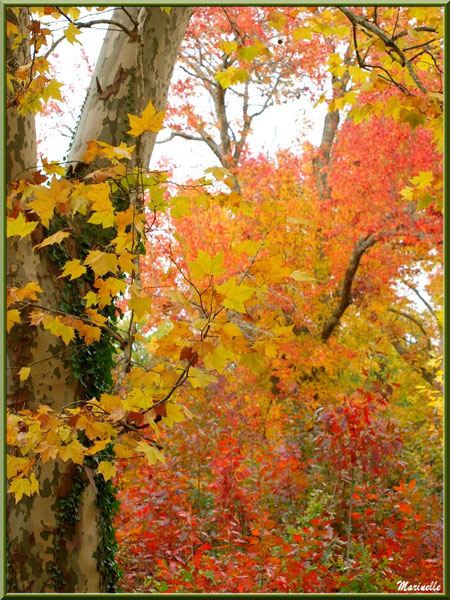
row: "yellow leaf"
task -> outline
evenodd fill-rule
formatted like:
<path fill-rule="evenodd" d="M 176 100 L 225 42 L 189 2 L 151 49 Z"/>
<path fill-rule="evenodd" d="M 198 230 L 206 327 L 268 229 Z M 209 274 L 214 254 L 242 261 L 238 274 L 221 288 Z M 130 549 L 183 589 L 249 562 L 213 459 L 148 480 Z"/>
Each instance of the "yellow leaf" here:
<path fill-rule="evenodd" d="M 90 223 L 101 225 L 105 228 L 114 227 L 114 213 L 112 210 L 110 211 L 95 212 L 88 220 L 89 224 Z"/>
<path fill-rule="evenodd" d="M 103 148 L 102 153 L 105 157 L 111 159 L 115 158 L 121 160 L 119 159 L 124 159 L 131 160 L 133 151 L 136 146 L 127 147 L 123 141 L 119 146 L 112 146 L 104 142 L 98 141 L 97 144 Z"/>
<path fill-rule="evenodd" d="M 13 34 L 19 35 L 18 34 L 18 30 L 17 26 L 13 22 L 7 21 L 6 25 L 6 29 L 7 37 L 9 37 Z"/>
<path fill-rule="evenodd" d="M 133 310 L 137 318 L 140 319 L 147 313 L 150 313 L 152 308 L 152 303 L 150 298 L 146 297 L 142 298 L 132 298 L 128 303 L 128 309 Z"/>
<path fill-rule="evenodd" d="M 19 372 L 19 376 L 20 382 L 22 382 L 26 380 L 29 376 L 31 371 L 30 367 L 22 367 Z"/>
<path fill-rule="evenodd" d="M 73 260 L 66 262 L 63 268 L 63 272 L 58 278 L 70 276 L 70 280 L 75 279 L 86 273 L 86 266 L 81 265 L 81 261 L 77 259 L 73 259 Z"/>
<path fill-rule="evenodd" d="M 67 325 L 61 321 L 59 317 L 54 318 L 48 315 L 45 315 L 42 320 L 45 329 L 49 330 L 52 334 L 61 337 L 66 345 L 75 337 L 75 331 L 73 327 Z"/>
<path fill-rule="evenodd" d="M 233 246 L 233 251 L 237 254 L 245 253 L 250 256 L 254 256 L 262 244 L 258 241 L 245 240 L 247 241 L 238 243 Z"/>
<path fill-rule="evenodd" d="M 150 445 L 143 441 L 140 441 L 136 447 L 136 451 L 144 453 L 145 457 L 146 457 L 149 464 L 150 465 L 156 464 L 157 461 L 165 462 L 164 455 L 155 447 Z"/>
<path fill-rule="evenodd" d="M 157 133 L 163 128 L 162 124 L 165 116 L 165 111 L 157 112 L 155 109 L 151 100 L 150 99 L 147 106 L 144 110 L 141 117 L 135 116 L 127 113 L 130 121 L 130 129 L 127 133 L 134 136 L 138 136 L 144 132 L 149 131 Z"/>
<path fill-rule="evenodd" d="M 44 241 L 34 247 L 33 250 L 39 249 L 44 247 L 50 245 L 57 243 L 57 244 L 61 243 L 62 240 L 70 236 L 70 233 L 66 231 L 59 231 L 45 239 Z"/>
<path fill-rule="evenodd" d="M 28 235 L 35 229 L 38 224 L 38 221 L 27 222 L 24 217 L 23 213 L 20 213 L 17 218 L 7 218 L 7 237 L 11 237 L 17 235 L 22 238 Z"/>
<path fill-rule="evenodd" d="M 200 279 L 205 276 L 211 276 L 215 275 L 218 276 L 224 273 L 224 270 L 222 266 L 224 257 L 222 251 L 212 258 L 204 251 L 200 250 L 195 261 L 188 263 L 192 277 L 196 279 Z"/>
<path fill-rule="evenodd" d="M 31 474 L 30 478 L 20 476 L 12 480 L 9 487 L 8 492 L 14 494 L 16 504 L 25 495 L 30 496 L 38 491 L 39 485 L 34 474 Z"/>
<path fill-rule="evenodd" d="M 53 161 L 49 163 L 47 159 L 43 158 L 42 162 L 44 170 L 48 173 L 51 174 L 56 174 L 62 176 L 66 175 L 65 174 L 65 168 L 61 166 L 61 164 L 55 161 Z"/>
<path fill-rule="evenodd" d="M 20 472 L 26 472 L 32 464 L 29 458 L 25 457 L 18 457 L 10 455 L 7 455 L 7 478 L 10 479 L 16 476 Z"/>
<path fill-rule="evenodd" d="M 234 41 L 231 42 L 221 41 L 220 46 L 221 49 L 228 55 L 237 50 L 238 46 L 238 44 Z"/>
<path fill-rule="evenodd" d="M 90 306 L 98 304 L 98 298 L 97 296 L 94 292 L 90 291 L 82 298 L 86 300 L 86 307 L 90 307 Z"/>
<path fill-rule="evenodd" d="M 434 177 L 433 173 L 430 171 L 420 171 L 417 176 L 414 177 L 409 181 L 419 189 L 423 189 L 430 186 L 432 181 Z"/>
<path fill-rule="evenodd" d="M 116 475 L 116 469 L 114 465 L 110 462 L 105 461 L 101 461 L 98 466 L 97 471 L 98 473 L 102 474 L 106 482 L 107 481 L 109 480 Z"/>
<path fill-rule="evenodd" d="M 117 258 L 115 254 L 103 252 L 97 250 L 93 250 L 88 253 L 88 255 L 84 261 L 84 264 L 90 266 L 93 270 L 96 277 L 102 276 L 108 272 L 114 273 L 117 268 Z"/>
<path fill-rule="evenodd" d="M 59 455 L 64 462 L 71 460 L 76 464 L 82 465 L 84 461 L 84 453 L 85 449 L 82 445 L 78 440 L 73 440 L 71 443 L 65 446 L 61 446 L 58 451 Z"/>
<path fill-rule="evenodd" d="M 76 27 L 73 23 L 70 23 L 68 27 L 64 30 L 64 35 L 68 41 L 72 44 L 75 42 L 81 44 L 81 42 L 75 38 L 77 35 L 81 34 L 81 33 L 80 29 Z"/>
<path fill-rule="evenodd" d="M 43 186 L 35 185 L 31 186 L 35 196 L 35 199 L 28 203 L 29 205 L 39 216 L 43 225 L 48 228 L 49 222 L 53 215 L 55 207 L 69 203 L 69 195 L 72 190 L 71 184 L 65 180 L 60 180 L 53 178 L 49 188 Z"/>
<path fill-rule="evenodd" d="M 22 288 L 18 288 L 12 287 L 7 290 L 7 305 L 9 306 L 11 303 L 21 301 L 25 298 L 28 298 L 32 300 L 37 300 L 37 294 L 42 292 L 42 290 L 38 283 L 34 282 L 30 282 Z"/>
<path fill-rule="evenodd" d="M 7 311 L 7 323 L 6 327 L 8 334 L 15 323 L 19 323 L 21 322 L 19 310 L 15 309 L 13 309 Z"/>
<path fill-rule="evenodd" d="M 312 30 L 307 27 L 303 26 L 294 30 L 292 33 L 292 38 L 293 36 L 294 41 L 301 39 L 311 40 L 312 36 Z"/>
<path fill-rule="evenodd" d="M 203 388 L 212 383 L 216 382 L 217 380 L 215 376 L 207 374 L 200 370 L 192 366 L 189 372 L 189 381 L 194 389 L 199 387 Z"/>
<path fill-rule="evenodd" d="M 216 285 L 215 289 L 224 297 L 223 306 L 241 312 L 245 312 L 245 307 L 243 302 L 249 299 L 254 293 L 254 289 L 244 285 L 237 285 L 233 277 L 221 285 Z"/>
<path fill-rule="evenodd" d="M 313 282 L 315 281 L 314 277 L 313 277 L 306 273 L 299 270 L 294 270 L 290 275 L 290 277 L 297 281 L 302 282 Z"/>
<path fill-rule="evenodd" d="M 185 415 L 182 408 L 179 404 L 175 404 L 169 401 L 166 405 L 166 416 L 164 416 L 162 420 L 164 424 L 168 426 L 168 427 L 172 427 L 175 423 L 185 421 Z"/>

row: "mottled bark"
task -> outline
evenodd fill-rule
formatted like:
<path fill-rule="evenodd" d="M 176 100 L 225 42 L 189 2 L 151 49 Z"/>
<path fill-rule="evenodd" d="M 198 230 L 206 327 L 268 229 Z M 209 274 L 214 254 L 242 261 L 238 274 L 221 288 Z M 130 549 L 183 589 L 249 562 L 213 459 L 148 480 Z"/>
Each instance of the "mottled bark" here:
<path fill-rule="evenodd" d="M 58 591 L 84 593 L 102 592 L 95 554 L 98 545 L 96 491 L 88 479 L 82 496 L 74 532 L 69 540 L 62 540 L 58 532 L 56 517 L 57 498 L 67 496 L 73 488 L 74 478 L 73 464 L 50 461 L 36 470 L 40 485 L 40 496 L 24 497 L 16 506 L 12 497 L 8 499 L 7 527 L 12 580 L 11 592 L 42 593 Z M 70 353 L 59 354 L 68 348 L 47 331 L 24 324 L 13 327 L 8 340 L 8 374 L 7 401 L 9 406 L 17 409 L 32 408 L 40 404 L 49 404 L 56 410 L 74 401 L 83 400 L 81 389 L 71 370 Z M 111 27 L 107 35 L 80 120 L 70 155 L 71 160 L 79 161 L 89 140 L 100 139 L 109 143 L 120 143 L 127 128 L 126 112 L 133 112 L 133 106 L 126 102 L 133 96 L 133 73 L 136 63 L 136 43 L 122 31 Z M 171 74 L 183 33 L 191 12 L 191 8 L 173 8 L 170 17 L 158 7 L 129 7 L 128 12 L 142 25 L 145 36 L 144 77 L 145 92 L 158 110 L 164 109 Z M 39 303 L 57 310 L 61 295 L 62 281 L 57 279 L 59 271 L 46 256 L 46 251 L 33 252 L 32 247 L 37 241 L 13 237 L 7 248 L 7 285 L 21 287 L 29 281 L 36 281 L 43 289 Z M 7 182 L 24 177 L 36 164 L 36 142 L 33 116 L 20 117 L 14 106 L 7 113 Z M 15 52 L 10 52 L 8 59 L 13 67 L 30 62 L 26 43 Z M 58 544 L 60 548 L 58 555 L 64 583 L 56 589 L 49 570 L 55 562 L 55 548 Z M 147 135 L 141 155 L 148 162 L 154 143 L 154 137 Z M 19 386 L 18 369 L 34 364 L 29 379 Z M 132 30 L 129 19 L 121 9 L 116 9 L 115 18 L 128 19 L 127 27 Z M 20 11 L 21 26 L 25 28 L 28 16 L 26 7 Z"/>
<path fill-rule="evenodd" d="M 136 61 L 138 49 L 138 34 L 135 39 L 114 26 L 109 28 L 95 69 L 93 77 L 68 157 L 69 161 L 79 161 L 85 152 L 87 143 L 92 140 L 99 140 L 112 144 L 121 142 L 129 127 L 127 112 L 135 114 L 143 99 L 136 100 Z M 150 99 L 158 111 L 165 109 L 170 80 L 181 42 L 192 11 L 190 7 L 173 7 L 169 15 L 156 6 L 128 7 L 127 14 L 119 7 L 114 13 L 113 20 L 123 23 L 127 28 L 134 27 L 130 17 L 138 25 L 137 33 L 143 37 L 144 45 L 143 70 L 144 74 L 144 107 Z M 155 135 L 149 133 L 145 136 L 141 152 L 142 162 L 148 164 L 155 142 Z"/>
<path fill-rule="evenodd" d="M 11 566 L 12 592 L 54 592 L 46 567 L 53 562 L 56 521 L 54 507 L 57 492 L 68 468 L 67 464 L 50 462 L 38 468 L 37 473 L 41 492 L 40 496 L 24 497 L 16 506 L 13 497 L 8 496 L 7 533 Z M 25 321 L 22 325 L 15 325 L 8 337 L 7 350 L 7 403 L 10 408 L 22 409 L 35 407 L 39 404 L 48 404 L 57 409 L 64 405 L 79 399 L 77 382 L 71 372 L 69 354 L 65 353 L 65 359 L 53 358 L 67 348 L 47 331 L 40 328 L 30 328 Z M 56 307 L 60 296 L 61 281 L 57 279 L 55 268 L 44 254 L 32 251 L 33 239 L 8 238 L 6 267 L 7 285 L 21 287 L 30 281 L 38 282 L 43 291 L 39 301 L 45 306 Z M 72 582 L 66 591 L 100 591 L 96 562 L 92 557 L 97 547 L 97 536 L 95 520 L 95 495 L 88 489 L 84 498 L 74 538 L 63 571 Z M 26 117 L 21 117 L 13 105 L 7 111 L 7 183 L 18 178 L 26 178 L 36 166 L 36 142 L 34 116 L 29 113 Z M 7 52 L 10 68 L 29 62 L 29 46 L 24 42 L 16 52 Z M 22 367 L 36 364 L 26 382 L 19 384 L 18 371 Z M 26 9 L 21 9 L 19 17 L 20 28 L 24 31 L 29 18 Z"/>

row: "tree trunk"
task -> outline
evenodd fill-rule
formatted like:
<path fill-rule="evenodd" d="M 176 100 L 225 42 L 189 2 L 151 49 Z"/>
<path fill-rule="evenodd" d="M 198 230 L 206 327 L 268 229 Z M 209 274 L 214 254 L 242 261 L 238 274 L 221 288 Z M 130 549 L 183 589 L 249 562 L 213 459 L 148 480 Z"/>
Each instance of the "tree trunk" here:
<path fill-rule="evenodd" d="M 107 33 L 93 76 L 68 157 L 69 161 L 80 161 L 86 149 L 87 141 L 98 140 L 111 144 L 117 144 L 123 141 L 129 128 L 127 113 L 136 114 L 142 99 L 137 102 L 136 93 L 136 61 L 139 44 L 129 36 L 116 28 L 110 28 Z M 158 7 L 127 7 L 128 16 L 120 7 L 114 13 L 113 20 L 122 23 L 126 28 L 134 27 L 130 17 L 139 25 L 144 41 L 143 70 L 144 74 L 144 107 L 150 99 L 158 112 L 165 108 L 171 76 L 185 30 L 192 11 L 190 7 L 173 7 L 169 15 Z M 148 164 L 155 142 L 155 134 L 147 133 L 141 153 L 144 166 Z"/>
<path fill-rule="evenodd" d="M 99 514 L 97 491 L 92 470 L 69 463 L 51 460 L 37 468 L 40 496 L 23 497 L 15 506 L 12 496 L 8 497 L 8 591 L 18 593 L 76 592 L 80 593 L 114 591 L 105 579 L 100 562 L 101 532 L 98 525 L 106 517 Z M 8 366 L 7 399 L 9 406 L 20 410 L 46 403 L 56 410 L 72 402 L 85 399 L 85 395 L 73 373 L 69 353 L 56 356 L 68 349 L 47 331 L 24 324 L 13 327 L 8 340 Z M 96 139 L 119 145 L 127 126 L 126 112 L 134 112 L 134 75 L 137 46 L 125 32 L 109 27 L 69 155 L 71 160 L 79 161 L 89 140 Z M 158 110 L 164 109 L 171 75 L 183 34 L 191 12 L 191 8 L 173 8 L 169 16 L 158 7 L 130 7 L 128 11 L 132 18 L 142 23 L 144 34 L 144 82 L 145 92 Z M 33 252 L 32 245 L 37 241 L 13 237 L 7 248 L 7 285 L 21 287 L 30 281 L 37 281 L 43 290 L 39 303 L 57 310 L 61 299 L 61 280 L 57 278 L 59 270 L 45 252 Z M 26 177 L 36 164 L 36 142 L 33 116 L 21 117 L 13 106 L 7 112 L 7 182 Z M 19 66 L 29 62 L 28 44 L 23 44 L 18 50 L 9 53 L 8 59 Z M 130 31 L 135 26 L 122 9 L 116 9 L 113 20 L 120 19 Z M 36 364 L 27 380 L 19 385 L 18 372 L 21 367 Z M 148 162 L 155 139 L 148 135 L 141 156 Z M 19 14 L 20 27 L 25 31 L 28 15 L 25 7 Z"/>

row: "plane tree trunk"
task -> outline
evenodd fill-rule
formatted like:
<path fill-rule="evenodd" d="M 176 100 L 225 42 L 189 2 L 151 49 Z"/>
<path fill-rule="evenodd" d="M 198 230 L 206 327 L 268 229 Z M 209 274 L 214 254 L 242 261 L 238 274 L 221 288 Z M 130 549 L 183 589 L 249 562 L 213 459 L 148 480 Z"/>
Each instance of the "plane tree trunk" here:
<path fill-rule="evenodd" d="M 84 466 L 50 460 L 36 469 L 41 494 L 29 497 L 25 496 L 16 504 L 9 494 L 7 509 L 8 591 L 16 593 L 41 593 L 60 592 L 93 593 L 114 591 L 115 579 L 110 562 L 111 556 L 105 556 L 105 530 L 111 534 L 111 512 L 104 512 L 94 471 Z M 136 33 L 143 31 L 144 94 L 160 110 L 165 107 L 170 79 L 181 41 L 191 13 L 191 8 L 173 7 L 169 15 L 158 7 L 149 6 L 115 10 L 113 18 L 123 24 L 128 33 L 116 26 L 109 27 L 72 144 L 69 159 L 79 162 L 89 140 L 98 139 L 113 144 L 120 144 L 127 127 L 126 113 L 136 111 Z M 50 333 L 38 327 L 32 328 L 25 323 L 14 326 L 8 338 L 7 357 L 7 406 L 13 410 L 34 409 L 41 403 L 58 410 L 69 403 L 86 400 L 86 391 L 75 376 L 67 347 Z M 36 281 L 43 290 L 38 302 L 52 309 L 58 309 L 62 300 L 63 285 L 58 277 L 60 269 L 46 252 L 34 252 L 32 248 L 37 239 L 8 237 L 6 264 L 8 286 L 22 287 L 29 281 Z M 25 117 L 19 115 L 14 105 L 7 109 L 7 184 L 30 175 L 36 166 L 36 142 L 34 118 L 30 113 Z M 24 43 L 14 50 L 8 49 L 8 68 L 14 69 L 30 61 L 28 44 Z M 20 9 L 17 16 L 11 12 L 7 18 L 16 22 L 20 30 L 26 32 L 29 16 L 26 7 Z M 148 135 L 141 156 L 148 164 L 155 140 Z M 20 384 L 18 374 L 21 367 L 32 365 L 30 377 Z"/>

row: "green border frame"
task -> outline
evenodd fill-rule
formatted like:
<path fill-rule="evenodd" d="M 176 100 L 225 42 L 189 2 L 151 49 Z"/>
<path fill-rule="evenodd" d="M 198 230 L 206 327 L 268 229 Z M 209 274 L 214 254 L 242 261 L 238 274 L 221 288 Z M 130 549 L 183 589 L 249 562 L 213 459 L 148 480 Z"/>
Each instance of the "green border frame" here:
<path fill-rule="evenodd" d="M 448 543 L 448 526 L 445 518 L 448 514 L 448 480 L 446 466 L 448 420 L 449 416 L 446 410 L 447 387 L 446 376 L 448 363 L 447 350 L 447 310 L 445 300 L 448 296 L 448 274 L 445 267 L 448 261 L 448 227 L 446 211 L 447 207 L 448 172 L 447 164 L 450 147 L 447 106 L 445 102 L 444 109 L 444 364 L 444 487 L 444 589 L 442 593 L 432 594 L 410 593 L 358 593 L 328 594 L 324 593 L 310 594 L 239 594 L 227 593 L 215 594 L 211 593 L 149 594 L 141 593 L 129 594 L 121 593 L 117 594 L 103 593 L 96 594 L 62 593 L 54 593 L 6 594 L 6 504 L 5 499 L 6 455 L 5 451 L 6 437 L 6 418 L 0 428 L 0 513 L 3 517 L 0 521 L 0 532 L 1 598 L 21 599 L 50 597 L 85 598 L 117 597 L 127 599 L 146 597 L 153 598 L 170 598 L 223 597 L 252 598 L 256 597 L 275 598 L 283 597 L 304 598 L 317 598 L 334 596 L 356 598 L 388 597 L 398 599 L 408 597 L 421 598 L 449 598 L 450 586 L 449 570 L 446 566 Z M 450 29 L 450 0 L 437 1 L 417 0 L 393 0 L 389 2 L 372 0 L 331 1 L 309 0 L 276 0 L 268 1 L 248 0 L 244 2 L 240 0 L 217 0 L 190 2 L 179 0 L 161 0 L 157 2 L 137 2 L 123 0 L 119 2 L 92 1 L 76 2 L 68 0 L 58 0 L 57 5 L 76 6 L 142 6 L 146 5 L 171 6 L 324 6 L 444 6 L 444 95 L 447 100 L 449 80 L 447 66 L 450 60 L 450 44 L 445 43 Z M 0 1 L 0 30 L 2 37 L 0 56 L 3 83 L 0 94 L 2 117 L 0 121 L 0 137 L 2 145 L 0 177 L 1 195 L 5 196 L 6 166 L 5 160 L 6 116 L 5 102 L 6 94 L 6 78 L 3 72 L 6 56 L 6 8 L 10 6 L 41 6 L 47 4 L 41 0 L 31 0 L 24 2 L 18 0 Z M 3 406 L 2 416 L 5 416 L 6 406 L 4 402 L 6 386 L 6 321 L 5 298 L 6 223 L 4 210 L 0 210 L 0 227 L 2 243 L 0 247 L 0 294 L 2 310 L 0 332 L 0 353 L 3 375 L 0 379 L 0 390 Z"/>

